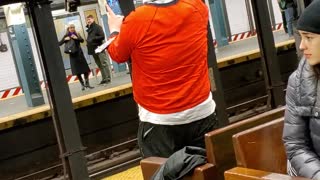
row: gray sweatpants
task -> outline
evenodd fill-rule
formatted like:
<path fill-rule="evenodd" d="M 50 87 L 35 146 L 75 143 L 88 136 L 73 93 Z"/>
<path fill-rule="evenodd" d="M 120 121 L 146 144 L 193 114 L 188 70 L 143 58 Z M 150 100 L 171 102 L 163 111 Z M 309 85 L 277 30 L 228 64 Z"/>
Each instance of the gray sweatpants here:
<path fill-rule="evenodd" d="M 102 80 L 104 81 L 107 80 L 111 80 L 111 76 L 110 63 L 109 59 L 106 53 L 104 52 L 100 52 L 102 53 L 94 54 L 93 57 L 94 59 L 101 72 L 102 76 Z"/>

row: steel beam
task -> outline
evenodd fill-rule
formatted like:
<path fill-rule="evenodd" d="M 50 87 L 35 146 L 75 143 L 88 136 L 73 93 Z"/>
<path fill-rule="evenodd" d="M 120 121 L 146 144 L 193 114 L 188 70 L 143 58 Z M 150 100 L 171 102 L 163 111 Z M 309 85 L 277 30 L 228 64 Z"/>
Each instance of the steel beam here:
<path fill-rule="evenodd" d="M 217 44 L 218 42 L 218 47 L 222 47 L 228 45 L 227 29 L 225 28 L 227 27 L 226 22 L 226 18 L 225 16 L 226 12 L 224 12 L 225 8 L 223 8 L 223 4 L 222 0 L 209 0 L 209 8 L 211 13 L 213 17 L 213 25 L 215 33 Z"/>
<path fill-rule="evenodd" d="M 46 77 L 48 82 L 50 103 L 52 109 L 54 123 L 58 140 L 60 147 L 61 158 L 67 170 L 69 179 L 78 180 L 89 180 L 89 178 L 84 150 L 80 137 L 78 125 L 72 103 L 69 89 L 65 78 L 66 76 L 59 47 L 52 16 L 49 0 L 41 0 L 35 1 L 28 1 L 27 5 L 33 25 L 34 30 L 37 40 L 38 47 L 42 58 L 42 65 L 45 71 Z"/>
<path fill-rule="evenodd" d="M 268 10 L 268 5 L 267 0 L 251 0 L 256 27 L 261 55 L 262 64 L 264 72 L 267 89 L 269 91 L 271 100 L 271 107 L 274 108 L 281 105 L 285 105 L 284 94 L 284 84 L 282 81 L 276 52 L 270 18 Z"/>
<path fill-rule="evenodd" d="M 16 67 L 17 74 L 19 78 L 19 82 L 23 90 L 28 107 L 33 107 L 45 104 L 40 84 L 39 79 L 35 62 L 28 33 L 23 7 L 22 3 L 16 3 L 18 4 L 4 6 L 4 10 L 8 26 L 8 36 L 10 41 L 11 49 L 13 53 L 14 62 Z"/>

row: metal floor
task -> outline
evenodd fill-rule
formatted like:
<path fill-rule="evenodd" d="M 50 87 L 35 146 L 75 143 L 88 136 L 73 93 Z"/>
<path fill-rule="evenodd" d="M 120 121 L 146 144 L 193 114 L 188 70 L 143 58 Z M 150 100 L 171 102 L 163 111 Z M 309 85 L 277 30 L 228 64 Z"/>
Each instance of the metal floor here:
<path fill-rule="evenodd" d="M 89 90 L 81 91 L 79 82 L 78 81 L 69 85 L 70 90 L 71 92 L 72 98 L 83 96 L 103 90 L 107 88 L 111 88 L 131 82 L 130 76 L 127 74 L 117 77 L 113 78 L 113 81 L 109 84 L 101 86 L 102 85 L 97 85 L 100 81 L 100 77 L 90 79 L 90 84 L 96 88 Z M 249 51 L 251 51 L 259 48 L 257 38 L 253 37 L 247 39 L 231 43 L 230 45 L 225 47 L 219 48 L 216 51 L 218 62 L 222 59 Z M 3 100 L 0 100 L 0 120 L 4 117 L 12 115 L 33 109 L 32 107 L 28 107 L 26 103 L 25 99 L 23 95 L 17 96 Z M 274 32 L 275 42 L 276 43 L 287 41 L 289 39 L 287 34 L 283 33 L 285 32 L 281 30 Z M 43 91 L 45 98 L 46 103 L 48 103 L 47 93 Z"/>

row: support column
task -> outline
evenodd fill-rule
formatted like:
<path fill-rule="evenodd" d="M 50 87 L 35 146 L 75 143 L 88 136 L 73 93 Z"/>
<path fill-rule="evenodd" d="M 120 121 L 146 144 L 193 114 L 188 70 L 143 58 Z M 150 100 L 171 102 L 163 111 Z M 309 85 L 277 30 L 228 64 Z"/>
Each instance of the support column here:
<path fill-rule="evenodd" d="M 217 106 L 216 107 L 216 111 L 218 119 L 218 125 L 219 127 L 223 127 L 229 124 L 229 122 L 228 117 L 226 111 L 226 104 L 225 102 L 223 89 L 221 81 L 219 69 L 217 63 L 216 55 L 215 52 L 215 48 L 212 42 L 213 42 L 211 27 L 212 29 L 212 20 L 211 22 L 209 18 L 208 26 L 207 29 L 208 29 L 208 33 L 207 37 L 208 41 L 207 40 L 208 46 L 208 56 L 207 58 L 209 71 L 209 75 L 211 87 L 211 91 L 213 95 L 213 98 Z M 203 2 L 207 4 L 209 0 L 203 0 Z"/>
<path fill-rule="evenodd" d="M 27 30 L 25 17 L 24 15 L 23 6 L 20 2 L 16 4 L 8 5 L 4 6 L 4 11 L 8 27 L 9 40 L 13 54 L 14 59 L 17 72 L 19 78 L 20 84 L 23 90 L 27 104 L 30 107 L 38 106 L 44 104 L 44 100 L 42 92 L 40 85 L 36 67 L 29 37 Z"/>
<path fill-rule="evenodd" d="M 269 93 L 271 100 L 271 107 L 274 108 L 285 104 L 284 87 L 284 83 L 282 82 L 279 65 L 275 47 L 275 42 L 274 42 L 272 30 L 267 1 L 263 0 L 251 0 L 255 22 L 256 24 L 257 34 L 261 55 L 262 64 L 266 83 L 267 90 Z"/>
<path fill-rule="evenodd" d="M 273 30 L 276 30 L 276 24 L 275 17 L 273 9 L 273 3 L 272 2 L 274 1 L 270 0 L 267 0 L 269 12 L 270 16 L 271 24 L 273 28 Z"/>
<path fill-rule="evenodd" d="M 34 30 L 42 59 L 42 64 L 48 81 L 50 104 L 52 108 L 53 118 L 54 123 L 61 154 L 60 155 L 63 163 L 68 173 L 68 179 L 73 180 L 89 180 L 87 165 L 87 162 L 85 156 L 84 148 L 81 141 L 78 125 L 75 114 L 68 85 L 65 79 L 66 76 L 61 56 L 54 24 L 50 6 L 50 0 L 33 0 L 27 2 L 28 10 L 32 19 Z"/>
<path fill-rule="evenodd" d="M 209 3 L 210 11 L 213 17 L 213 25 L 216 37 L 217 43 L 218 43 L 218 47 L 220 47 L 228 45 L 227 29 L 226 28 L 227 17 L 225 17 L 226 12 L 224 11 L 225 9 L 223 6 L 224 3 L 222 1 L 224 0 L 209 0 Z"/>

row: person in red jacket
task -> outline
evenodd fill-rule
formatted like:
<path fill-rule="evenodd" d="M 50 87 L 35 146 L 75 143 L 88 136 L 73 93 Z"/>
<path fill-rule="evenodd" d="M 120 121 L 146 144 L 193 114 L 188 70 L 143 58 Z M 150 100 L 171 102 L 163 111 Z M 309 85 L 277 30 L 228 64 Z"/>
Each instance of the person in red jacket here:
<path fill-rule="evenodd" d="M 108 53 L 115 62 L 122 63 L 130 59 L 132 62 L 132 76 L 133 92 L 134 98 L 138 105 L 140 122 L 138 133 L 138 143 L 143 157 L 158 156 L 163 157 L 167 157 L 186 146 L 191 146 L 204 147 L 204 134 L 214 129 L 217 125 L 217 120 L 215 112 L 216 105 L 212 97 L 209 80 L 207 60 L 208 49 L 207 44 L 208 8 L 201 0 L 146 0 L 144 4 L 131 13 L 123 20 L 123 17 L 115 15 L 107 5 L 108 17 L 108 21 L 111 35 L 114 39 L 107 48 Z"/>

